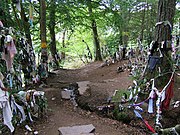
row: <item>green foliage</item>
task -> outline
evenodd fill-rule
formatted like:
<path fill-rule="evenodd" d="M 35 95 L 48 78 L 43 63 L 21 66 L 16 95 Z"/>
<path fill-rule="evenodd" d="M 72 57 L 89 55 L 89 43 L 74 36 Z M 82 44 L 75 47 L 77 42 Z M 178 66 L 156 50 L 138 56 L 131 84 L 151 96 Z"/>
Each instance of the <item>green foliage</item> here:
<path fill-rule="evenodd" d="M 4 26 L 8 27 L 12 27 L 16 25 L 12 11 L 11 7 L 10 6 L 10 2 L 5 0 L 1 0 L 0 5 L 0 21 L 1 19 L 4 24 Z"/>
<path fill-rule="evenodd" d="M 123 97 L 125 93 L 129 98 L 130 92 L 126 90 L 118 90 L 114 96 L 112 98 L 112 102 L 117 102 L 118 103 L 121 101 L 122 95 Z"/>
<path fill-rule="evenodd" d="M 119 111 L 119 108 L 117 104 L 117 107 L 114 109 L 113 114 L 114 118 L 119 121 L 123 121 L 121 122 L 129 124 L 132 119 L 131 117 L 133 115 L 129 113 L 131 112 L 126 108 L 125 107 L 123 111 Z"/>
<path fill-rule="evenodd" d="M 154 30 L 156 21 L 158 0 L 140 0 L 136 1 L 132 0 L 95 0 L 91 1 L 92 11 L 93 9 L 93 14 L 89 15 L 88 7 L 90 6 L 89 1 L 79 0 L 60 0 L 56 1 L 55 5 L 52 5 L 51 1 L 47 1 L 47 11 L 46 13 L 47 27 L 53 25 L 50 19 L 50 11 L 55 10 L 55 17 L 56 25 L 55 23 L 56 40 L 58 52 L 64 52 L 69 55 L 78 58 L 84 55 L 85 51 L 85 47 L 82 42 L 82 39 L 86 41 L 90 48 L 93 55 L 94 55 L 93 37 L 91 31 L 91 20 L 95 18 L 97 26 L 99 38 L 101 46 L 107 45 L 112 55 L 120 45 L 123 45 L 123 35 L 128 37 L 127 41 L 129 45 L 130 44 L 136 45 L 137 39 L 142 33 L 143 37 L 143 44 L 148 45 L 153 39 Z M 9 1 L 2 0 L 0 6 L 0 11 L 2 11 L 0 15 L 0 19 L 3 20 L 5 25 L 15 27 L 15 29 L 19 30 L 15 16 L 16 14 L 21 23 L 20 16 L 16 8 L 16 13 L 13 12 L 11 2 Z M 33 27 L 30 29 L 34 47 L 37 53 L 40 49 L 40 27 L 39 23 L 40 19 L 39 12 L 39 2 L 32 4 L 34 8 L 33 19 Z M 176 15 L 174 19 L 175 24 L 174 34 L 178 34 L 178 29 L 177 25 L 179 21 L 179 11 L 177 8 Z M 25 1 L 22 5 L 25 11 L 27 19 L 29 18 L 29 1 Z M 67 32 L 65 42 L 65 49 L 62 45 L 62 33 L 65 29 Z M 50 41 L 50 34 L 47 29 L 47 45 Z M 143 23 L 143 16 L 145 10 L 145 18 Z"/>
<path fill-rule="evenodd" d="M 106 45 L 110 51 L 110 52 L 112 56 L 115 51 L 116 53 L 119 43 L 119 39 L 116 37 L 119 35 L 112 35 L 114 34 L 110 35 L 105 39 Z"/>

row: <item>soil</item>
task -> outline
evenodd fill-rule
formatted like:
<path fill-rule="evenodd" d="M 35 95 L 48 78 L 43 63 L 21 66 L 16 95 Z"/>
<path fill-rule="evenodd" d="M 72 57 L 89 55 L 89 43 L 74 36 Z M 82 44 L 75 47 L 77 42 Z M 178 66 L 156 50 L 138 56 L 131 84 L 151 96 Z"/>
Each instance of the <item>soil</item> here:
<path fill-rule="evenodd" d="M 61 93 L 62 89 L 70 84 L 82 81 L 90 81 L 89 87 L 90 87 L 91 94 L 90 98 L 83 99 L 83 102 L 87 102 L 93 106 L 94 105 L 98 106 L 103 104 L 110 97 L 111 97 L 115 90 L 120 89 L 126 89 L 133 83 L 129 76 L 129 72 L 127 69 L 123 72 L 117 73 L 117 67 L 122 65 L 128 61 L 123 61 L 105 67 L 101 67 L 102 62 L 95 62 L 91 63 L 86 66 L 79 69 L 61 69 L 54 71 L 49 76 L 47 82 L 47 86 L 39 89 L 44 91 L 48 101 L 48 109 L 47 114 L 44 118 L 36 120 L 34 123 L 30 123 L 28 124 L 34 131 L 38 131 L 38 135 L 59 135 L 58 128 L 61 127 L 80 125 L 93 124 L 95 128 L 94 135 L 140 135 L 149 134 L 148 130 L 140 119 L 135 118 L 132 122 L 128 124 L 115 120 L 111 118 L 102 116 L 95 111 L 89 110 L 85 110 L 79 107 L 75 109 L 70 100 L 66 100 L 61 98 Z M 25 135 L 23 134 L 29 135 L 34 133 L 28 132 L 25 128 L 21 126 L 22 127 L 17 127 L 15 134 L 18 135 Z M 148 118 L 150 124 L 154 124 L 154 118 Z"/>

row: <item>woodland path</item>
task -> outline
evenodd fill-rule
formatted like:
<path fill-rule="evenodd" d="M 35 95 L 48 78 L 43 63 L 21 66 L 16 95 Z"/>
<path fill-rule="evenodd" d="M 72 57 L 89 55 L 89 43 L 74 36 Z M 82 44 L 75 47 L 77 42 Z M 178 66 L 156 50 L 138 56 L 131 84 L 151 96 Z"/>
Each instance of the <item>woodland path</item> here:
<path fill-rule="evenodd" d="M 115 89 L 127 89 L 128 86 L 132 84 L 132 82 L 128 76 L 129 72 L 127 71 L 119 73 L 116 72 L 117 67 L 127 62 L 128 61 L 124 61 L 113 64 L 109 66 L 101 67 L 102 62 L 95 62 L 88 65 L 79 69 L 62 69 L 55 71 L 56 74 L 51 75 L 48 79 L 48 83 L 47 87 L 43 89 L 48 100 L 48 113 L 46 118 L 37 121 L 31 125 L 33 130 L 38 131 L 39 135 L 59 135 L 58 128 L 60 127 L 80 125 L 93 124 L 95 127 L 95 135 L 141 135 L 145 134 L 142 129 L 138 129 L 137 127 L 133 127 L 111 119 L 99 116 L 94 112 L 90 112 L 79 108 L 76 110 L 74 110 L 72 104 L 69 100 L 65 100 L 61 99 L 61 88 L 68 85 L 68 84 L 80 81 L 90 81 L 90 87 L 92 92 L 95 93 L 97 100 L 104 100 L 113 94 Z M 24 134 L 28 135 L 33 133 L 28 132 L 23 128 L 17 128 L 15 135 L 24 135 Z M 95 100 L 91 102 L 96 102 Z"/>

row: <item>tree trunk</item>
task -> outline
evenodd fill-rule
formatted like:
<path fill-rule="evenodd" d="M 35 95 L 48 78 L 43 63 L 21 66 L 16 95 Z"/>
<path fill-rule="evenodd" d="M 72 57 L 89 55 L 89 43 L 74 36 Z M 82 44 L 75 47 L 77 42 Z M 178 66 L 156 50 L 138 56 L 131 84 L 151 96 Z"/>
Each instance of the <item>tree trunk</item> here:
<path fill-rule="evenodd" d="M 130 13 L 131 12 L 129 8 L 128 10 L 127 6 L 126 8 L 122 9 L 122 13 L 123 12 L 121 16 L 122 16 L 123 21 L 122 30 L 122 36 L 123 44 L 123 48 L 127 48 L 129 39 L 129 27 L 128 26 L 131 18 Z"/>
<path fill-rule="evenodd" d="M 46 4 L 45 0 L 40 0 L 40 18 L 41 16 L 40 23 L 40 30 L 41 46 L 41 61 L 39 69 L 39 73 L 41 78 L 41 82 L 42 80 L 45 84 L 46 83 L 46 79 L 48 75 L 48 68 L 47 63 L 48 57 L 47 50 L 46 35 Z"/>
<path fill-rule="evenodd" d="M 171 41 L 172 36 L 173 20 L 175 13 L 175 4 L 176 0 L 159 0 L 158 6 L 158 10 L 157 21 L 155 31 L 155 36 L 154 38 L 156 42 L 156 46 L 154 43 L 152 50 L 151 51 L 151 55 L 154 56 L 160 56 L 160 54 L 158 50 L 156 49 L 160 49 L 163 55 L 160 62 L 161 62 L 155 70 L 153 73 L 154 74 L 150 73 L 148 75 L 149 78 L 153 78 L 159 74 L 158 69 L 159 67 L 161 70 L 161 74 L 166 74 L 156 80 L 156 84 L 155 85 L 160 88 L 164 87 L 167 83 L 169 81 L 170 75 L 165 73 L 170 72 L 172 72 L 172 68 L 171 53 L 169 50 L 171 50 Z M 165 43 L 162 44 L 162 41 L 163 42 Z M 163 48 L 162 46 L 163 45 Z"/>
<path fill-rule="evenodd" d="M 65 45 L 65 38 L 66 30 L 64 30 L 63 33 L 62 40 L 62 44 L 63 48 L 67 47 Z M 65 52 L 63 50 L 61 53 L 61 59 L 65 59 Z"/>
<path fill-rule="evenodd" d="M 49 26 L 51 41 L 50 46 L 50 50 L 55 63 L 57 68 L 59 67 L 59 63 L 58 60 L 59 58 L 57 53 L 56 44 L 55 29 L 55 24 L 56 26 L 55 22 L 55 18 L 56 8 L 55 0 L 51 0 L 50 7 L 50 19 Z"/>
<path fill-rule="evenodd" d="M 87 58 L 88 57 L 91 61 L 92 59 L 92 54 L 90 49 L 87 43 L 83 40 L 81 41 L 84 42 L 86 46 L 86 48 L 88 52 Z"/>
<path fill-rule="evenodd" d="M 171 25 L 171 26 L 173 26 L 173 21 L 175 13 L 175 10 L 176 0 L 159 0 L 158 7 L 158 15 L 157 22 L 169 21 Z M 167 40 L 171 40 L 171 35 L 172 27 L 171 28 L 170 28 L 168 24 L 163 24 L 165 25 L 157 25 L 155 35 L 155 41 L 161 42 Z"/>
<path fill-rule="evenodd" d="M 20 13 L 23 26 L 23 28 L 25 33 L 26 39 L 27 37 L 27 42 L 28 42 L 30 46 L 32 46 L 32 42 L 30 30 L 30 25 L 28 21 L 28 17 L 27 19 L 23 6 L 23 5 L 20 1 L 21 6 L 21 10 Z"/>
<path fill-rule="evenodd" d="M 141 42 L 143 42 L 144 36 L 145 22 L 146 9 L 146 5 L 145 4 L 144 10 L 142 12 L 142 16 L 141 25 L 141 29 L 140 38 Z"/>
<path fill-rule="evenodd" d="M 146 24 L 147 22 L 147 29 L 146 27 L 147 33 L 146 31 L 147 35 L 146 36 L 147 40 L 147 44 L 150 44 L 152 41 L 154 37 L 153 34 L 154 36 L 153 30 L 154 32 L 154 25 L 156 21 L 154 18 L 154 16 L 156 13 L 157 9 L 155 4 L 153 2 L 150 10 L 150 12 L 151 13 L 147 14 Z"/>
<path fill-rule="evenodd" d="M 123 40 L 122 37 L 123 39 L 122 31 L 122 29 L 121 31 L 119 27 L 119 45 L 123 45 Z M 118 49 L 119 51 L 119 47 L 118 45 Z"/>
<path fill-rule="evenodd" d="M 99 61 L 97 60 L 102 61 L 102 59 L 100 47 L 99 39 L 97 29 L 96 22 L 94 18 L 93 17 L 92 5 L 91 0 L 89 0 L 88 3 L 88 8 L 91 19 L 91 25 L 93 33 L 94 42 L 95 48 L 95 61 Z"/>
<path fill-rule="evenodd" d="M 100 47 L 98 36 L 96 23 L 95 20 L 92 20 L 92 27 L 94 39 L 95 47 L 95 61 L 100 60 L 98 61 L 102 61 L 102 59 Z"/>
<path fill-rule="evenodd" d="M 20 26 L 20 21 L 17 15 L 17 12 L 16 12 L 14 4 L 13 3 L 11 4 L 13 11 L 14 15 L 16 20 L 16 22 L 18 26 L 20 31 L 24 30 L 23 29 L 21 25 Z"/>
<path fill-rule="evenodd" d="M 46 41 L 46 5 L 45 0 L 40 0 L 40 17 L 41 17 L 40 21 L 40 25 L 41 37 L 40 35 L 41 39 L 41 44 L 42 46 L 40 47 L 45 48 L 47 48 Z"/>
<path fill-rule="evenodd" d="M 125 47 L 126 48 L 128 44 L 129 37 L 127 33 L 127 31 L 125 31 L 123 35 L 123 47 Z"/>

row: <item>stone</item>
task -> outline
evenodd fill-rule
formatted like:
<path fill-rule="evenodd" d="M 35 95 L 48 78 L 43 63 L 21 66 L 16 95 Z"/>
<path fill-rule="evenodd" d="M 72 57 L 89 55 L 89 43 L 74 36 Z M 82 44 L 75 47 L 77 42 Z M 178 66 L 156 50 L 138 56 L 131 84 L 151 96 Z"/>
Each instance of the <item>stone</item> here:
<path fill-rule="evenodd" d="M 90 83 L 90 81 L 80 81 L 82 82 L 77 82 L 79 88 L 78 89 L 80 95 L 82 95 L 86 92 L 88 92 L 86 91 L 90 89 L 89 85 Z"/>
<path fill-rule="evenodd" d="M 67 91 L 63 91 L 65 90 L 61 91 L 61 98 L 64 99 L 70 99 L 71 98 L 70 95 L 71 97 L 71 92 Z"/>
<path fill-rule="evenodd" d="M 60 134 L 61 135 L 94 135 L 93 131 L 94 132 L 95 131 L 95 127 L 91 124 L 87 125 L 82 125 L 78 126 L 66 127 L 60 127 L 58 130 Z"/>

